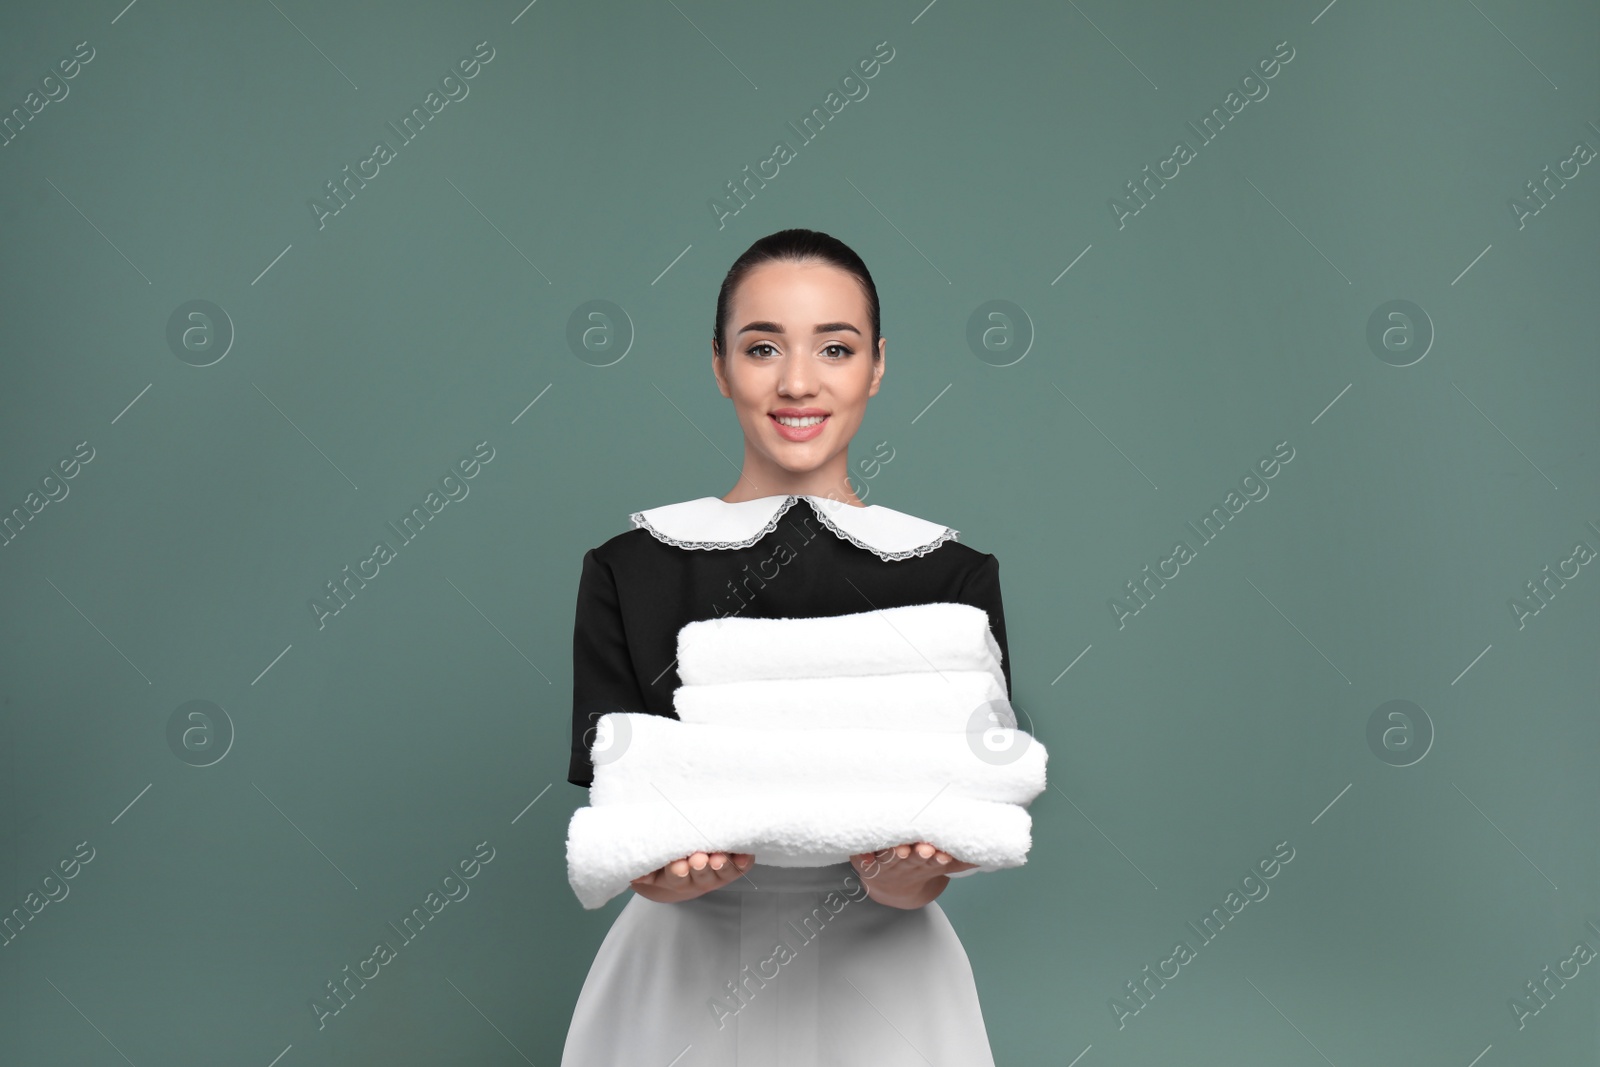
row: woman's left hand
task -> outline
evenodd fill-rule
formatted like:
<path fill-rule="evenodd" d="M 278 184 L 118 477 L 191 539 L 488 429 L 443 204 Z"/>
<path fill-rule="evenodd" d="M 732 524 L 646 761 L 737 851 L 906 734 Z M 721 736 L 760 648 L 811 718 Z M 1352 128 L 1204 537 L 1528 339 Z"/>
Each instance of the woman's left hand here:
<path fill-rule="evenodd" d="M 975 868 L 976 864 L 959 861 L 930 843 L 918 841 L 899 845 L 883 850 L 852 855 L 849 860 L 861 876 L 869 896 L 880 903 L 897 908 L 911 909 L 922 907 L 937 897 L 948 883 L 949 873 Z"/>

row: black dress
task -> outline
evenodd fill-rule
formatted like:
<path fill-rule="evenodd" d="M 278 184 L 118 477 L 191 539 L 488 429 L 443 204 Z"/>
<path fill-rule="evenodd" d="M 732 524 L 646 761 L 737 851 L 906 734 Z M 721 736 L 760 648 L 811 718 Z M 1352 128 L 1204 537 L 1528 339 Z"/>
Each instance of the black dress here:
<path fill-rule="evenodd" d="M 664 905 L 631 893 L 591 966 L 570 1027 L 561 1067 L 595 1067 L 655 1063 L 687 1067 L 889 1067 L 903 1063 L 990 1067 L 992 1061 L 968 959 L 937 901 L 916 909 L 889 908 L 863 895 L 849 863 L 814 868 L 756 865 L 739 879 L 690 901 Z M 733 615 L 763 618 L 820 617 L 942 601 L 970 604 L 986 611 L 1010 693 L 1011 671 L 996 558 L 959 543 L 955 530 L 877 505 L 861 508 L 810 495 L 782 495 L 730 504 L 711 496 L 632 514 L 634 527 L 584 554 L 575 616 L 573 720 L 569 783 L 591 785 L 594 723 L 609 711 L 641 712 L 675 718 L 672 695 L 681 683 L 675 664 L 678 631 L 690 622 Z"/>

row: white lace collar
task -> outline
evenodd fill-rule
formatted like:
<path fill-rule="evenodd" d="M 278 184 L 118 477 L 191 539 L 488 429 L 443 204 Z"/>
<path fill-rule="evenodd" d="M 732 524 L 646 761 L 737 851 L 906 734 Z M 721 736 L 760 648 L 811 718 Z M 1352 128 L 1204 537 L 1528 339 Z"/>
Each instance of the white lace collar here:
<path fill-rule="evenodd" d="M 959 540 L 957 530 L 879 505 L 857 507 L 830 498 L 808 494 L 771 495 L 732 503 L 710 496 L 635 512 L 629 516 L 635 527 L 646 529 L 657 540 L 686 549 L 732 549 L 750 546 L 775 529 L 780 518 L 799 500 L 805 499 L 825 527 L 837 536 L 888 561 L 924 555 L 947 541 Z"/>

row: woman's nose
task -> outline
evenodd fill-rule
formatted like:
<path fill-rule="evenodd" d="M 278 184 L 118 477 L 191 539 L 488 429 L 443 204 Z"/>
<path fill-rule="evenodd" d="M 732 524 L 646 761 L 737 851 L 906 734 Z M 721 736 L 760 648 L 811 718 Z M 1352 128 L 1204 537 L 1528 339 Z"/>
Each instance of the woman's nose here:
<path fill-rule="evenodd" d="M 816 378 L 815 369 L 808 358 L 799 354 L 786 355 L 782 371 L 781 382 L 787 395 L 793 397 L 810 395 L 814 391 Z"/>

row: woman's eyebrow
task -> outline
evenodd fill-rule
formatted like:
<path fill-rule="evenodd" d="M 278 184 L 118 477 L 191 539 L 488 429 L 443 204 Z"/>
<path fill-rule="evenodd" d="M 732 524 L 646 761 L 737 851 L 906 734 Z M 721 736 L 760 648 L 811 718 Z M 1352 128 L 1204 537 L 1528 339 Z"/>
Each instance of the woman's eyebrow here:
<path fill-rule="evenodd" d="M 762 332 L 782 335 L 786 333 L 781 325 L 768 321 L 756 321 L 743 326 L 736 334 L 742 334 L 746 332 Z M 849 322 L 832 322 L 815 325 L 813 332 L 817 334 L 841 332 L 850 332 L 860 336 L 860 331 Z"/>

